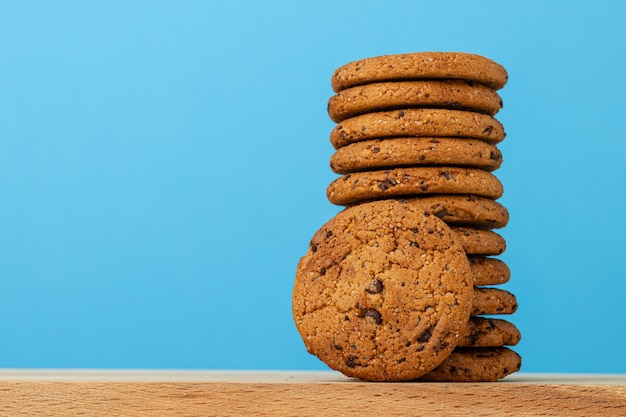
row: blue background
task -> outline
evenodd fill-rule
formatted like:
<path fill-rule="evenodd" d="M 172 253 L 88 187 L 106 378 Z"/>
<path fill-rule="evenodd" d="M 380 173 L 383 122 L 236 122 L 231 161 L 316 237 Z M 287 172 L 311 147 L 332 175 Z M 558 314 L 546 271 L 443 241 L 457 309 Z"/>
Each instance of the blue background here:
<path fill-rule="evenodd" d="M 510 209 L 511 223 L 500 231 L 509 244 L 503 258 L 513 271 L 507 289 L 517 294 L 521 309 L 511 318 L 524 334 L 516 350 L 524 356 L 524 372 L 624 372 L 626 277 L 624 271 L 625 202 L 626 12 L 623 1 L 440 2 L 122 1 L 24 1 L 0 2 L 0 367 L 203 368 L 224 369 L 327 369 L 306 351 L 291 319 L 291 292 L 296 264 L 314 232 L 339 210 L 326 201 L 325 188 L 334 177 L 327 164 L 333 150 L 328 139 L 333 124 L 326 114 L 332 70 L 352 60 L 384 54 L 418 51 L 467 51 L 487 56 L 506 66 L 511 80 L 501 92 L 506 107 L 497 115 L 509 134 L 501 147 L 506 162 L 496 173 L 506 188 L 501 202 Z"/>

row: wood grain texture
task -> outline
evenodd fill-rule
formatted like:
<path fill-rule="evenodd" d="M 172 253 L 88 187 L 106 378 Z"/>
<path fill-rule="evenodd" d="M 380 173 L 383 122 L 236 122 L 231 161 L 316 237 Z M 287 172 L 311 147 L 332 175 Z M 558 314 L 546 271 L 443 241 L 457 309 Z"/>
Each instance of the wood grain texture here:
<path fill-rule="evenodd" d="M 606 376 L 530 375 L 519 374 L 497 383 L 372 383 L 349 379 L 331 372 L 263 372 L 93 371 L 0 371 L 0 416 L 223 416 L 230 415 L 281 416 L 319 416 L 357 414 L 407 416 L 464 416 L 471 415 L 494 416 L 626 416 L 626 376 Z"/>

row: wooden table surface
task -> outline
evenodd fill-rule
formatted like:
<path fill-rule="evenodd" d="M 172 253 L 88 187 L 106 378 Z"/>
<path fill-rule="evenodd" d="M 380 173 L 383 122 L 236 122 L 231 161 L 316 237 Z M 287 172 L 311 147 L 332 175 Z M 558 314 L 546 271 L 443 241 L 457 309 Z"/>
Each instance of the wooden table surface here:
<path fill-rule="evenodd" d="M 398 416 L 626 416 L 626 375 L 516 374 L 496 383 L 373 383 L 350 379 L 333 372 L 263 371 L 168 371 L 146 370 L 0 370 L 0 417 L 23 416 L 224 416 L 243 415 L 266 416 L 346 416 L 351 415 Z"/>

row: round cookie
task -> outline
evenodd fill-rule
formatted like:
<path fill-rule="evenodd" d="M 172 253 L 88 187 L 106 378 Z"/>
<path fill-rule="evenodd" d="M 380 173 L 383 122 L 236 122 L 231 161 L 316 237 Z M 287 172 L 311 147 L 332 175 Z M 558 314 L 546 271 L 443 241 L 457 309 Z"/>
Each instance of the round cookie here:
<path fill-rule="evenodd" d="M 468 255 L 498 255 L 504 252 L 506 248 L 506 242 L 504 238 L 493 231 L 466 227 L 455 227 L 453 230 Z"/>
<path fill-rule="evenodd" d="M 339 148 L 330 158 L 330 166 L 333 171 L 340 174 L 405 166 L 440 165 L 474 167 L 490 171 L 494 171 L 500 167 L 502 162 L 502 154 L 496 146 L 481 140 L 460 138 L 405 137 L 388 139 L 377 139 L 355 142 Z"/>
<path fill-rule="evenodd" d="M 461 337 L 457 347 L 491 347 L 512 346 L 518 344 L 521 339 L 521 334 L 518 328 L 512 323 L 505 320 L 491 318 L 477 317 L 471 317 L 465 330 Z"/>
<path fill-rule="evenodd" d="M 504 284 L 510 280 L 510 268 L 500 259 L 481 256 L 468 256 L 474 280 L 474 286 L 495 285 Z"/>
<path fill-rule="evenodd" d="M 445 108 L 470 111 L 494 115 L 502 108 L 502 100 L 495 90 L 484 85 L 462 80 L 422 80 L 418 81 L 382 82 L 352 87 L 341 91 L 329 99 L 328 106 L 328 114 L 335 123 L 360 114 L 380 111 L 416 107 Z"/>
<path fill-rule="evenodd" d="M 509 216 L 508 210 L 501 204 L 492 199 L 471 195 L 425 195 L 407 199 L 408 203 L 420 208 L 427 215 L 433 215 L 440 218 L 450 225 L 461 226 L 463 225 L 473 227 L 489 229 L 495 229 L 504 227 L 508 224 Z"/>
<path fill-rule="evenodd" d="M 386 170 L 357 172 L 337 178 L 327 187 L 327 197 L 331 203 L 339 205 L 349 205 L 369 200 L 428 194 L 471 194 L 496 199 L 503 195 L 503 188 L 501 182 L 492 174 L 484 170 L 454 167 L 405 167 Z"/>
<path fill-rule="evenodd" d="M 501 142 L 505 137 L 504 129 L 501 123 L 491 116 L 479 113 L 457 110 L 443 109 L 417 108 L 367 113 L 344 120 L 335 126 L 331 132 L 330 137 L 331 144 L 337 149 L 348 144 L 364 140 L 393 137 L 461 137 L 479 139 L 494 143 Z"/>
<path fill-rule="evenodd" d="M 387 55 L 367 58 L 351 62 L 342 66 L 335 70 L 331 78 L 332 89 L 336 92 L 353 86 L 382 81 L 428 79 L 460 79 L 473 81 L 484 84 L 495 89 L 500 89 L 506 84 L 508 77 L 506 70 L 496 62 L 480 55 L 456 52 L 418 52 L 414 53 Z"/>
<path fill-rule="evenodd" d="M 512 373 L 519 371 L 521 367 L 521 357 L 511 349 L 503 347 L 498 347 L 494 348 L 461 348 L 455 349 L 449 357 L 439 366 L 434 370 L 418 379 L 422 381 L 443 382 L 494 382 Z"/>
<path fill-rule="evenodd" d="M 381 200 L 347 208 L 340 212 L 315 233 L 307 251 L 298 264 L 293 292 L 292 310 L 296 326 L 308 350 L 330 367 L 352 377 L 380 381 L 411 380 L 433 369 L 451 353 L 467 323 L 473 299 L 472 277 L 466 255 L 447 224 L 399 200 Z"/>
<path fill-rule="evenodd" d="M 500 289 L 479 287 L 481 288 L 474 288 L 474 296 L 471 316 L 484 315 L 512 314 L 517 310 L 518 306 L 516 298 L 513 294 L 508 291 Z"/>

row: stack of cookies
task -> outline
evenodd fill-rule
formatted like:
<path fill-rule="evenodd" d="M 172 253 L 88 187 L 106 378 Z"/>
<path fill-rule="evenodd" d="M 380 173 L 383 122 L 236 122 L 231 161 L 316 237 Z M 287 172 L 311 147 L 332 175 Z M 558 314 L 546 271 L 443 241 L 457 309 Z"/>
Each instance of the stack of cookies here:
<path fill-rule="evenodd" d="M 346 207 L 315 234 L 304 257 L 299 261 L 293 295 L 293 315 L 307 349 L 332 368 L 351 376 L 367 380 L 494 381 L 520 369 L 521 359 L 509 346 L 517 344 L 522 336 L 511 322 L 490 316 L 514 313 L 518 306 L 513 293 L 494 287 L 510 280 L 508 265 L 495 257 L 505 250 L 506 242 L 495 230 L 508 224 L 508 210 L 495 200 L 502 196 L 503 186 L 494 173 L 503 161 L 497 144 L 505 138 L 504 127 L 493 117 L 503 106 L 497 91 L 507 83 L 506 69 L 485 57 L 462 53 L 417 53 L 369 58 L 347 64 L 334 72 L 331 85 L 336 93 L 329 101 L 328 113 L 336 125 L 329 138 L 336 151 L 330 159 L 331 170 L 341 175 L 327 187 L 329 202 Z"/>

